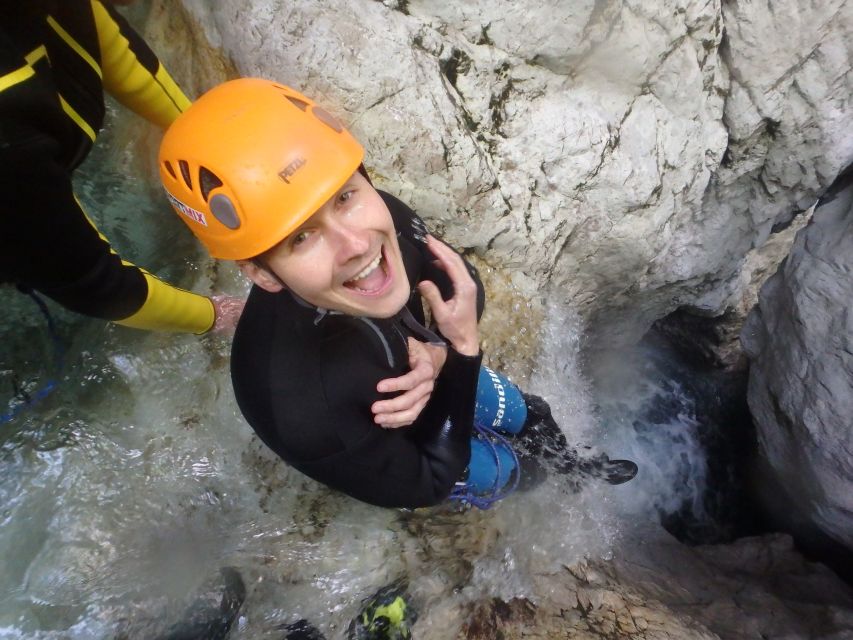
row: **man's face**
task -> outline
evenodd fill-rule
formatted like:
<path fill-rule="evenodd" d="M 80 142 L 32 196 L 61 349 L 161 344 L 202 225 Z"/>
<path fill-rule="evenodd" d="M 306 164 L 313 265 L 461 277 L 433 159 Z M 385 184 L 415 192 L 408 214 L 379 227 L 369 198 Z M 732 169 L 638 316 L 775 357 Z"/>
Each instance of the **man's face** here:
<path fill-rule="evenodd" d="M 396 233 L 389 210 L 377 192 L 360 173 L 356 172 L 320 209 L 284 240 L 262 256 L 265 266 L 272 270 L 291 291 L 315 306 L 356 316 L 391 317 L 404 306 L 410 296 L 410 286 L 404 268 Z M 271 289 L 260 282 L 247 271 L 252 279 L 266 289 Z"/>

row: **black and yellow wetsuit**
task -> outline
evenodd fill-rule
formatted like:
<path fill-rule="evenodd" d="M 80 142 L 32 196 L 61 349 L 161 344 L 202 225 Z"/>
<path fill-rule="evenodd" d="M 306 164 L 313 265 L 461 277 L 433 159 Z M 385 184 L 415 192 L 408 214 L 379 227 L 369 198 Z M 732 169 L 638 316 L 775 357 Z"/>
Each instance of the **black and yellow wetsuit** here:
<path fill-rule="evenodd" d="M 203 333 L 214 325 L 214 309 L 210 299 L 171 286 L 133 265 L 121 259 L 89 220 L 72 190 L 71 173 L 89 153 L 105 116 L 104 89 L 135 112 L 165 129 L 190 103 L 149 48 L 118 13 L 96 0 L 0 0 L 0 269 L 0 282 L 14 282 L 40 291 L 71 310 L 134 327 Z"/>

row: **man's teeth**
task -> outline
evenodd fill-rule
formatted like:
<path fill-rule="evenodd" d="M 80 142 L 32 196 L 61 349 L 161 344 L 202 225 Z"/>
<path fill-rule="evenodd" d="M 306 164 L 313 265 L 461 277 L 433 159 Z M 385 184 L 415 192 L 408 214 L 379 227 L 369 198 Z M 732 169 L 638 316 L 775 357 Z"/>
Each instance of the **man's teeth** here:
<path fill-rule="evenodd" d="M 381 253 L 358 274 L 347 282 L 354 282 L 358 280 L 362 279 L 368 276 L 372 271 L 378 267 L 381 261 Z"/>

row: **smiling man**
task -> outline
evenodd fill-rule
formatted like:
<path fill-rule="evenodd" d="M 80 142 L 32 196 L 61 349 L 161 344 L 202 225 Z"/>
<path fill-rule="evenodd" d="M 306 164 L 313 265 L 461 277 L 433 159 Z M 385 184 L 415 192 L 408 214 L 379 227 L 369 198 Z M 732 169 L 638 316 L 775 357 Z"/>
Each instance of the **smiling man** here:
<path fill-rule="evenodd" d="M 482 366 L 477 325 L 485 295 L 476 271 L 448 246 L 427 234 L 423 221 L 401 201 L 373 187 L 362 164 L 364 153 L 360 144 L 325 110 L 289 87 L 263 80 L 243 79 L 226 83 L 207 93 L 169 128 L 160 150 L 160 174 L 175 210 L 215 257 L 235 260 L 254 285 L 238 326 L 232 350 L 232 379 L 239 408 L 260 438 L 289 464 L 315 479 L 365 502 L 386 507 L 432 506 L 450 497 L 498 494 L 521 469 L 512 445 L 492 430 L 525 437 L 543 435 L 553 441 L 546 448 L 541 441 L 531 450 L 558 450 L 564 468 L 577 462 L 542 401 L 532 403 L 504 378 Z M 605 479 L 617 484 L 633 477 L 637 467 L 628 461 L 609 461 Z M 423 299 L 430 305 L 433 327 L 425 327 Z"/>

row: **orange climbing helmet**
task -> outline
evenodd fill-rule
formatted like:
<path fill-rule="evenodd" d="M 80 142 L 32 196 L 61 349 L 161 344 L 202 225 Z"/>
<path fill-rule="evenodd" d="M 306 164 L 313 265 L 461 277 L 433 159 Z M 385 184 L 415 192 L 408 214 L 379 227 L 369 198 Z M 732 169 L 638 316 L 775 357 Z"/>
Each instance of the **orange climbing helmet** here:
<path fill-rule="evenodd" d="M 177 213 L 215 258 L 236 260 L 253 258 L 279 243 L 323 205 L 361 165 L 364 154 L 362 146 L 336 119 L 316 103 L 289 87 L 266 80 L 245 78 L 226 82 L 203 95 L 169 127 L 162 141 L 159 154 L 159 172 L 168 196 Z"/>

